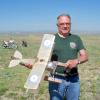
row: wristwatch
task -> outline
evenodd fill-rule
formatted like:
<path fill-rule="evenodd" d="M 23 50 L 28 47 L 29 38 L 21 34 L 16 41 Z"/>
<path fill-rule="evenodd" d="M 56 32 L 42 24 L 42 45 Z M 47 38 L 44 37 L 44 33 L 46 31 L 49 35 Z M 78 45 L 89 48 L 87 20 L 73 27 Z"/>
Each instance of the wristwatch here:
<path fill-rule="evenodd" d="M 79 59 L 78 62 L 79 65 L 81 63 Z"/>

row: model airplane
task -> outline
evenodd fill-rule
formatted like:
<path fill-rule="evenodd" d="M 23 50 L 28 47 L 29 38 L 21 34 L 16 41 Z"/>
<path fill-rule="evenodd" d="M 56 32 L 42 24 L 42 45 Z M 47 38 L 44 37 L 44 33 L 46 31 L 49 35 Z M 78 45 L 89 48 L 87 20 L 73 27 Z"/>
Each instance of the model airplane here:
<path fill-rule="evenodd" d="M 44 34 L 41 44 L 37 57 L 36 58 L 38 59 L 32 60 L 34 59 L 28 59 L 28 61 L 31 60 L 31 61 L 33 60 L 34 63 L 31 71 L 24 86 L 26 89 L 37 89 L 40 83 L 40 82 L 42 79 L 44 75 L 44 72 L 48 63 L 49 59 L 50 60 L 53 49 L 54 44 L 55 36 L 50 34 Z M 10 62 L 9 67 L 13 67 L 21 63 L 27 62 L 27 59 L 22 59 L 22 57 L 21 52 L 20 54 L 17 50 L 14 55 L 14 58 L 16 59 L 14 59 Z"/>
<path fill-rule="evenodd" d="M 27 90 L 30 89 L 34 89 L 34 90 L 38 89 L 40 83 L 43 78 L 48 81 L 50 81 L 59 83 L 63 82 L 59 79 L 57 79 L 53 77 L 46 76 L 44 77 L 45 68 L 46 69 L 50 71 L 52 71 L 52 73 L 54 73 L 56 68 L 58 65 L 62 66 L 66 66 L 65 63 L 63 63 L 56 61 L 50 62 L 51 57 L 54 45 L 55 36 L 53 35 L 48 34 L 44 34 L 41 44 L 38 54 L 36 58 L 37 59 L 23 59 L 22 55 L 19 51 L 15 51 L 14 56 L 13 56 L 11 61 L 8 67 L 14 67 L 19 64 L 26 64 L 30 62 L 31 62 L 32 66 L 32 69 L 30 73 L 24 86 Z"/>

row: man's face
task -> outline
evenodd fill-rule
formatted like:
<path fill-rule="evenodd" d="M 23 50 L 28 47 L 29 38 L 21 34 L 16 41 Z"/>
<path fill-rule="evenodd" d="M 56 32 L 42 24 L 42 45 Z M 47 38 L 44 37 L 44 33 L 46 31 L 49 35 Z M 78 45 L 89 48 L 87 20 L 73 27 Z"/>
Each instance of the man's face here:
<path fill-rule="evenodd" d="M 69 33 L 71 28 L 71 22 L 70 18 L 69 18 L 66 16 L 61 16 L 58 20 L 57 27 L 58 25 L 58 30 L 60 34 L 66 37 Z"/>

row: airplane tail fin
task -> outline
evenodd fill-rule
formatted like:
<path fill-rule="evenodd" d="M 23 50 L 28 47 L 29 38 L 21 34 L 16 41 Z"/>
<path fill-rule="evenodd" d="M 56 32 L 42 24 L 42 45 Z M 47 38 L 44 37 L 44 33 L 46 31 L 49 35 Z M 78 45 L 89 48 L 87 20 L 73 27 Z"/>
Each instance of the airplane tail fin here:
<path fill-rule="evenodd" d="M 23 65 L 28 64 L 32 64 L 32 66 L 35 61 L 36 63 L 36 59 L 24 59 L 23 60 L 22 55 L 17 49 L 12 57 L 11 55 L 12 60 L 10 62 L 8 67 L 11 67 L 9 68 L 17 66 L 19 64 Z"/>
<path fill-rule="evenodd" d="M 15 58 L 13 59 L 22 59 L 22 54 L 17 50 L 16 50 L 13 57 Z"/>
<path fill-rule="evenodd" d="M 14 67 L 19 64 L 22 59 L 22 55 L 17 49 L 12 57 L 11 55 L 12 61 L 11 59 L 10 63 L 8 67 Z"/>

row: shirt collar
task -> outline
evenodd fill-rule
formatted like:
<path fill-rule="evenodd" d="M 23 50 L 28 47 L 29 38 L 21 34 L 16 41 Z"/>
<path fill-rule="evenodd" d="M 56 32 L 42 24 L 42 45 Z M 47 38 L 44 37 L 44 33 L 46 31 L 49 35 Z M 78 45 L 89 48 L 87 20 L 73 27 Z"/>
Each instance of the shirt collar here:
<path fill-rule="evenodd" d="M 65 37 L 59 33 L 58 32 L 59 37 L 63 38 L 67 38 Z"/>
<path fill-rule="evenodd" d="M 59 33 L 58 32 L 59 37 L 63 38 L 67 38 L 65 37 Z M 72 34 L 70 33 L 67 35 L 70 36 Z"/>

